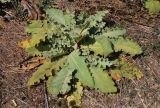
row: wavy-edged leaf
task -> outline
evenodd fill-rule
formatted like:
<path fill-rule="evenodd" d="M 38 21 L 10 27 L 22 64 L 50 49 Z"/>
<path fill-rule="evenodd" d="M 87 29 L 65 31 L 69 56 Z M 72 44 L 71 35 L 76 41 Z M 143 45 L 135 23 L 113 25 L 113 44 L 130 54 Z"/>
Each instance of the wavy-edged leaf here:
<path fill-rule="evenodd" d="M 43 25 L 43 21 L 39 20 L 34 20 L 30 22 L 32 23 L 28 25 L 25 29 L 26 32 L 29 33 L 34 34 L 39 32 L 39 29 L 41 29 Z"/>
<path fill-rule="evenodd" d="M 81 33 L 82 36 L 89 34 L 89 29 L 93 28 L 91 27 L 95 27 L 99 24 L 98 23 L 102 22 L 103 19 L 108 12 L 109 11 L 97 11 L 96 14 L 92 15 L 91 15 L 87 18 L 85 19 L 84 24 L 83 22 L 84 27 Z"/>
<path fill-rule="evenodd" d="M 102 21 L 104 17 L 106 14 L 107 13 L 109 12 L 107 11 L 97 11 L 96 14 L 92 15 L 91 15 L 87 18 L 86 19 L 84 23 L 85 24 L 89 23 L 89 27 L 88 25 L 89 28 L 96 26 L 97 23 Z"/>
<path fill-rule="evenodd" d="M 107 39 L 109 38 L 102 37 L 98 37 L 100 38 L 96 38 L 95 43 L 91 45 L 89 45 L 89 49 L 94 52 L 95 55 L 99 55 L 97 54 L 104 56 L 102 55 L 107 56 L 114 51 L 113 50 L 111 44 L 111 42 Z"/>
<path fill-rule="evenodd" d="M 81 56 L 79 56 L 79 53 L 77 49 L 76 51 L 74 51 L 70 54 L 68 58 L 68 62 L 70 67 L 76 69 L 77 71 L 76 76 L 84 86 L 87 86 L 92 88 L 94 86 L 92 77 L 90 72 L 89 71 L 89 70 L 86 63 L 85 62 L 85 58 Z"/>
<path fill-rule="evenodd" d="M 45 41 L 46 36 L 49 37 L 51 37 L 53 33 L 57 31 L 56 28 L 56 26 L 52 24 L 53 25 L 49 24 L 46 20 L 41 21 L 39 20 L 37 21 L 32 21 L 32 23 L 26 27 L 26 32 L 31 33 L 32 35 L 31 39 L 29 41 L 30 47 L 34 47 L 36 45 L 40 43 L 40 41 Z"/>
<path fill-rule="evenodd" d="M 74 13 L 68 12 L 70 11 L 66 12 L 66 13 L 61 10 L 53 8 L 48 9 L 46 11 L 47 16 L 48 14 L 49 19 L 50 19 L 59 24 L 62 24 L 64 26 L 70 26 L 75 24 L 76 23 L 74 19 L 75 15 L 74 17 Z"/>
<path fill-rule="evenodd" d="M 67 59 L 68 56 L 63 56 L 63 57 L 55 61 L 54 62 L 54 68 L 57 72 L 60 68 L 61 67 L 65 64 L 65 63 Z"/>
<path fill-rule="evenodd" d="M 65 25 L 64 14 L 63 16 L 63 11 L 58 9 L 52 8 L 49 9 L 48 10 L 47 8 L 46 13 L 50 19 L 55 21 L 56 22 L 60 24 Z"/>
<path fill-rule="evenodd" d="M 92 75 L 92 76 L 94 80 L 95 85 L 94 88 L 104 93 L 112 93 L 117 91 L 117 88 L 116 88 L 114 83 L 110 76 L 100 68 L 95 67 L 91 67 L 91 70 L 90 68 Z"/>
<path fill-rule="evenodd" d="M 143 74 L 138 68 L 137 69 L 133 63 L 129 63 L 127 59 L 125 57 L 121 57 L 119 61 L 117 61 L 116 65 L 117 65 L 119 66 L 113 69 L 111 69 L 111 75 L 114 80 L 120 80 L 121 78 L 125 78 L 130 79 L 135 78 L 139 79 L 143 77 Z"/>
<path fill-rule="evenodd" d="M 34 47 L 28 47 L 30 48 L 26 48 L 25 50 L 29 55 L 34 56 L 42 56 L 42 52 L 37 49 Z"/>
<path fill-rule="evenodd" d="M 113 38 L 120 38 L 118 37 L 122 36 L 126 34 L 126 29 L 109 29 L 105 31 L 102 35 L 106 37 Z"/>
<path fill-rule="evenodd" d="M 120 51 L 124 51 L 126 53 L 131 54 L 129 55 L 134 56 L 142 53 L 142 50 L 140 46 L 136 43 L 131 40 L 122 38 L 120 38 L 113 43 L 114 44 L 114 48 L 116 52 Z"/>
<path fill-rule="evenodd" d="M 75 86 L 75 91 L 69 96 L 67 98 L 68 107 L 71 108 L 76 107 L 80 107 L 81 103 L 81 99 L 83 94 L 83 87 L 82 87 L 80 82 L 77 82 Z"/>
<path fill-rule="evenodd" d="M 54 95 L 63 94 L 67 93 L 70 89 L 71 87 L 69 85 L 70 81 L 72 78 L 72 74 L 74 71 L 75 70 L 67 67 L 69 66 L 64 65 L 66 66 L 63 66 L 61 70 L 57 73 L 56 74 L 55 76 L 52 76 L 48 79 L 47 84 L 48 91 L 49 93 Z"/>
<path fill-rule="evenodd" d="M 137 77 L 135 78 L 139 79 L 143 77 L 143 73 L 137 68 L 134 66 L 134 64 L 128 62 L 123 60 L 121 60 L 120 63 L 121 67 L 119 68 L 122 76 L 123 77 L 130 79 L 134 77 Z"/>
<path fill-rule="evenodd" d="M 47 77 L 48 77 L 52 75 L 53 64 L 49 61 L 45 61 L 40 67 L 38 67 L 37 71 L 34 72 L 29 80 L 28 79 L 27 85 L 35 85 L 33 84 L 38 83 L 41 81 L 39 80 L 44 80 L 46 76 Z"/>

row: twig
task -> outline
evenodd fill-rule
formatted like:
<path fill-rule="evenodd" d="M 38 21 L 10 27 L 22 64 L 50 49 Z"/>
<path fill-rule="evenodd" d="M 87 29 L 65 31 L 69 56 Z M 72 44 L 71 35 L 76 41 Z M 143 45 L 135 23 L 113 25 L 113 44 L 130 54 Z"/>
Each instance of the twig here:
<path fill-rule="evenodd" d="M 46 87 L 46 82 L 44 82 L 44 89 L 45 95 L 44 93 L 45 101 L 45 108 L 49 108 L 48 95 Z"/>
<path fill-rule="evenodd" d="M 22 100 L 15 96 L 12 97 L 15 98 L 21 102 L 26 105 L 30 108 L 35 108 L 33 107 L 32 107 L 26 102 Z M 8 90 L 4 90 L 7 91 L 9 93 L 10 93 L 12 92 Z M 3 103 L 2 102 L 2 104 L 3 104 Z"/>
<path fill-rule="evenodd" d="M 15 96 L 14 96 L 16 99 L 23 103 L 31 108 L 33 108 L 35 107 L 31 107 L 29 104 Z"/>

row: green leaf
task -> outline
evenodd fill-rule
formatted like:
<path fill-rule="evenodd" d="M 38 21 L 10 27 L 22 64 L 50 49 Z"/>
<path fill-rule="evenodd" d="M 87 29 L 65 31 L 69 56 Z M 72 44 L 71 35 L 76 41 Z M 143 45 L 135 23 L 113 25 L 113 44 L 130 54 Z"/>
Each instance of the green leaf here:
<path fill-rule="evenodd" d="M 13 0 L 0 0 L 1 3 L 11 2 Z"/>
<path fill-rule="evenodd" d="M 107 13 L 109 12 L 105 11 L 97 11 L 96 14 L 92 15 L 91 15 L 87 18 L 86 19 L 84 23 L 84 24 L 88 24 L 89 22 L 88 28 L 90 28 L 96 26 L 97 23 L 102 21 L 104 17 L 106 14 Z"/>
<path fill-rule="evenodd" d="M 99 54 L 103 56 L 103 55 L 106 56 L 107 56 L 114 51 L 112 49 L 111 42 L 109 41 L 110 40 L 104 37 L 98 37 L 100 38 L 96 38 L 95 43 L 91 45 L 89 45 L 89 49 L 92 51 L 94 51 L 94 54 L 97 55 Z"/>
<path fill-rule="evenodd" d="M 41 81 L 39 80 L 44 80 L 46 75 L 46 77 L 48 77 L 52 75 L 53 64 L 51 62 L 47 61 L 42 64 L 44 65 L 42 65 L 39 67 L 38 67 L 37 71 L 34 72 L 31 77 L 28 81 L 27 85 L 30 85 L 28 86 L 33 85 L 35 85 L 33 84 L 38 83 Z"/>
<path fill-rule="evenodd" d="M 54 62 L 54 68 L 56 71 L 60 70 L 60 67 L 64 65 L 66 61 L 68 56 L 64 56 L 59 59 L 55 61 Z"/>
<path fill-rule="evenodd" d="M 45 41 L 45 37 L 48 36 L 46 34 L 47 32 L 45 28 L 44 29 L 43 24 L 47 21 L 43 21 L 37 20 L 39 21 L 32 21 L 32 23 L 26 28 L 26 32 L 33 34 L 32 35 L 32 37 L 29 42 L 30 46 L 30 47 L 34 47 L 36 45 L 40 43 L 40 41 Z"/>
<path fill-rule="evenodd" d="M 46 13 L 50 19 L 55 21 L 56 22 L 60 24 L 65 25 L 65 21 L 63 13 L 63 11 L 58 9 L 52 8 L 49 9 L 48 10 L 47 8 Z"/>
<path fill-rule="evenodd" d="M 43 21 L 39 20 L 34 20 L 30 22 L 32 23 L 28 25 L 25 29 L 26 32 L 34 34 L 34 33 L 38 33 L 40 29 L 41 29 L 43 25 Z"/>
<path fill-rule="evenodd" d="M 46 37 L 49 38 L 51 38 L 54 32 L 55 34 L 57 31 L 57 29 L 55 25 L 54 24 L 50 24 L 45 20 L 41 21 L 37 20 L 39 21 L 32 21 L 32 23 L 26 28 L 26 32 L 31 33 L 32 35 L 31 40 L 30 38 L 29 43 L 30 47 L 34 47 L 40 43 L 41 41 L 45 41 Z"/>
<path fill-rule="evenodd" d="M 90 68 L 94 81 L 95 85 L 94 88 L 102 92 L 107 93 L 112 93 L 117 91 L 117 88 L 116 88 L 114 83 L 110 76 L 100 68 L 95 67 L 91 67 L 91 70 Z"/>
<path fill-rule="evenodd" d="M 42 56 L 42 52 L 37 49 L 34 47 L 28 47 L 30 48 L 26 48 L 25 50 L 29 55 L 34 56 Z"/>
<path fill-rule="evenodd" d="M 65 25 L 70 27 L 70 28 L 74 29 L 76 28 L 72 28 L 76 25 L 76 22 L 74 18 L 75 17 L 74 13 L 69 12 L 65 14 L 64 17 L 65 21 Z"/>
<path fill-rule="evenodd" d="M 102 35 L 106 37 L 113 38 L 120 38 L 118 37 L 122 36 L 126 34 L 126 30 L 124 29 L 112 29 L 114 30 L 109 29 L 102 34 Z"/>
<path fill-rule="evenodd" d="M 107 59 L 109 58 L 97 56 L 92 55 L 88 55 L 84 57 L 86 58 L 86 62 L 90 68 L 90 66 L 94 66 L 104 69 L 106 69 L 106 67 L 111 67 L 113 64 Z"/>
<path fill-rule="evenodd" d="M 116 52 L 120 51 L 124 51 L 126 53 L 131 54 L 129 55 L 134 56 L 142 53 L 142 50 L 140 46 L 136 43 L 128 39 L 120 38 L 118 40 L 113 43 L 114 44 L 114 48 Z"/>
<path fill-rule="evenodd" d="M 147 0 L 145 3 L 145 7 L 149 10 L 149 14 L 155 14 L 159 12 L 160 12 L 160 1 L 156 0 Z"/>
<path fill-rule="evenodd" d="M 63 25 L 64 26 L 70 26 L 75 25 L 76 21 L 75 23 L 74 16 L 75 18 L 74 13 L 68 12 L 70 11 L 66 12 L 66 13 L 61 10 L 53 8 L 48 9 L 46 11 L 47 16 L 48 14 L 49 19 L 53 20 L 53 21 L 58 23 L 59 24 Z"/>
<path fill-rule="evenodd" d="M 69 85 L 70 81 L 72 78 L 72 74 L 74 71 L 74 69 L 71 69 L 66 66 L 63 66 L 61 70 L 54 76 L 52 76 L 48 79 L 47 84 L 48 92 L 54 95 L 63 94 L 67 93 L 70 89 L 71 89 Z"/>
<path fill-rule="evenodd" d="M 83 56 L 79 56 L 79 53 L 77 49 L 76 51 L 74 51 L 70 54 L 68 58 L 68 62 L 70 67 L 76 69 L 77 71 L 76 76 L 84 86 L 93 87 L 94 86 L 92 77 L 90 72 L 89 71 L 89 70 L 86 63 L 85 64 L 85 60 Z"/>

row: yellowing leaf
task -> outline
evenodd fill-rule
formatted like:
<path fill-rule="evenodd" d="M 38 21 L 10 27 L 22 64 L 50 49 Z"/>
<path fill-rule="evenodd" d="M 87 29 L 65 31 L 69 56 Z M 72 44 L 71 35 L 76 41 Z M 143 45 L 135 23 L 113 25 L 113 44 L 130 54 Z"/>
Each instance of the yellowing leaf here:
<path fill-rule="evenodd" d="M 30 43 L 28 39 L 24 40 L 18 43 L 18 46 L 24 49 L 27 48 L 31 47 L 30 46 Z"/>
<path fill-rule="evenodd" d="M 143 77 L 143 74 L 140 70 L 136 69 L 136 71 L 134 73 L 137 79 L 139 79 Z"/>
<path fill-rule="evenodd" d="M 128 39 L 120 38 L 118 40 L 114 42 L 114 48 L 116 52 L 120 51 L 124 51 L 126 53 L 131 54 L 129 55 L 134 56 L 142 53 L 142 50 L 140 46 L 136 43 Z"/>
<path fill-rule="evenodd" d="M 82 87 L 80 82 L 77 82 L 75 86 L 75 91 L 74 91 L 72 95 L 71 93 L 71 95 L 67 97 L 67 103 L 69 108 L 78 107 L 80 107 L 81 103 L 81 100 L 83 93 L 82 89 L 83 91 L 83 87 Z"/>
<path fill-rule="evenodd" d="M 131 79 L 135 77 L 135 78 L 139 79 L 143 77 L 143 73 L 131 63 L 130 63 L 124 59 L 122 58 L 118 63 L 119 65 L 120 66 L 115 69 L 112 69 L 111 72 L 111 76 L 116 77 L 114 75 L 116 71 L 116 75 L 118 73 L 120 76 L 121 77 L 129 79 Z"/>
<path fill-rule="evenodd" d="M 40 67 L 38 67 L 37 71 L 32 74 L 31 78 L 29 78 L 27 85 L 35 85 L 33 84 L 38 83 L 41 81 L 39 80 L 44 80 L 46 75 L 46 77 L 48 77 L 52 75 L 53 64 L 49 61 L 44 62 Z"/>
<path fill-rule="evenodd" d="M 44 63 L 46 59 L 43 57 L 34 57 L 26 61 L 24 61 L 24 62 L 20 64 L 20 69 L 29 70 L 41 65 L 42 64 Z"/>
<path fill-rule="evenodd" d="M 115 70 L 111 72 L 111 76 L 113 80 L 120 81 L 122 76 L 121 77 L 121 72 L 120 74 L 119 70 Z"/>

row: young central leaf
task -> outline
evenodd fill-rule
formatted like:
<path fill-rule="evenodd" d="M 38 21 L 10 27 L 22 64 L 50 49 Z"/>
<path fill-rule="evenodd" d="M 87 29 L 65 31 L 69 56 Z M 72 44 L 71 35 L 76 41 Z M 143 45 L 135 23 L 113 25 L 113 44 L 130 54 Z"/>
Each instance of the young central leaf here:
<path fill-rule="evenodd" d="M 81 56 L 79 56 L 79 52 L 77 50 L 73 52 L 69 55 L 68 60 L 68 62 L 70 67 L 76 69 L 77 71 L 76 77 L 78 78 L 83 85 L 87 86 L 92 88 L 94 86 L 92 77 L 90 72 L 89 71 L 89 70 L 86 63 L 85 64 L 85 59 Z"/>
<path fill-rule="evenodd" d="M 101 69 L 102 68 L 91 67 L 92 76 L 93 76 L 95 84 L 95 87 L 94 88 L 99 90 L 100 91 L 104 92 L 105 93 L 109 93 L 118 91 L 117 90 L 117 88 L 116 88 L 114 83 L 110 76 Z"/>
<path fill-rule="evenodd" d="M 49 93 L 53 94 L 54 95 L 63 94 L 67 93 L 70 89 L 70 88 L 69 84 L 71 79 L 72 79 L 72 74 L 74 70 L 73 68 L 71 69 L 66 66 L 63 66 L 61 70 L 54 76 L 53 76 L 48 79 L 47 86 Z"/>

